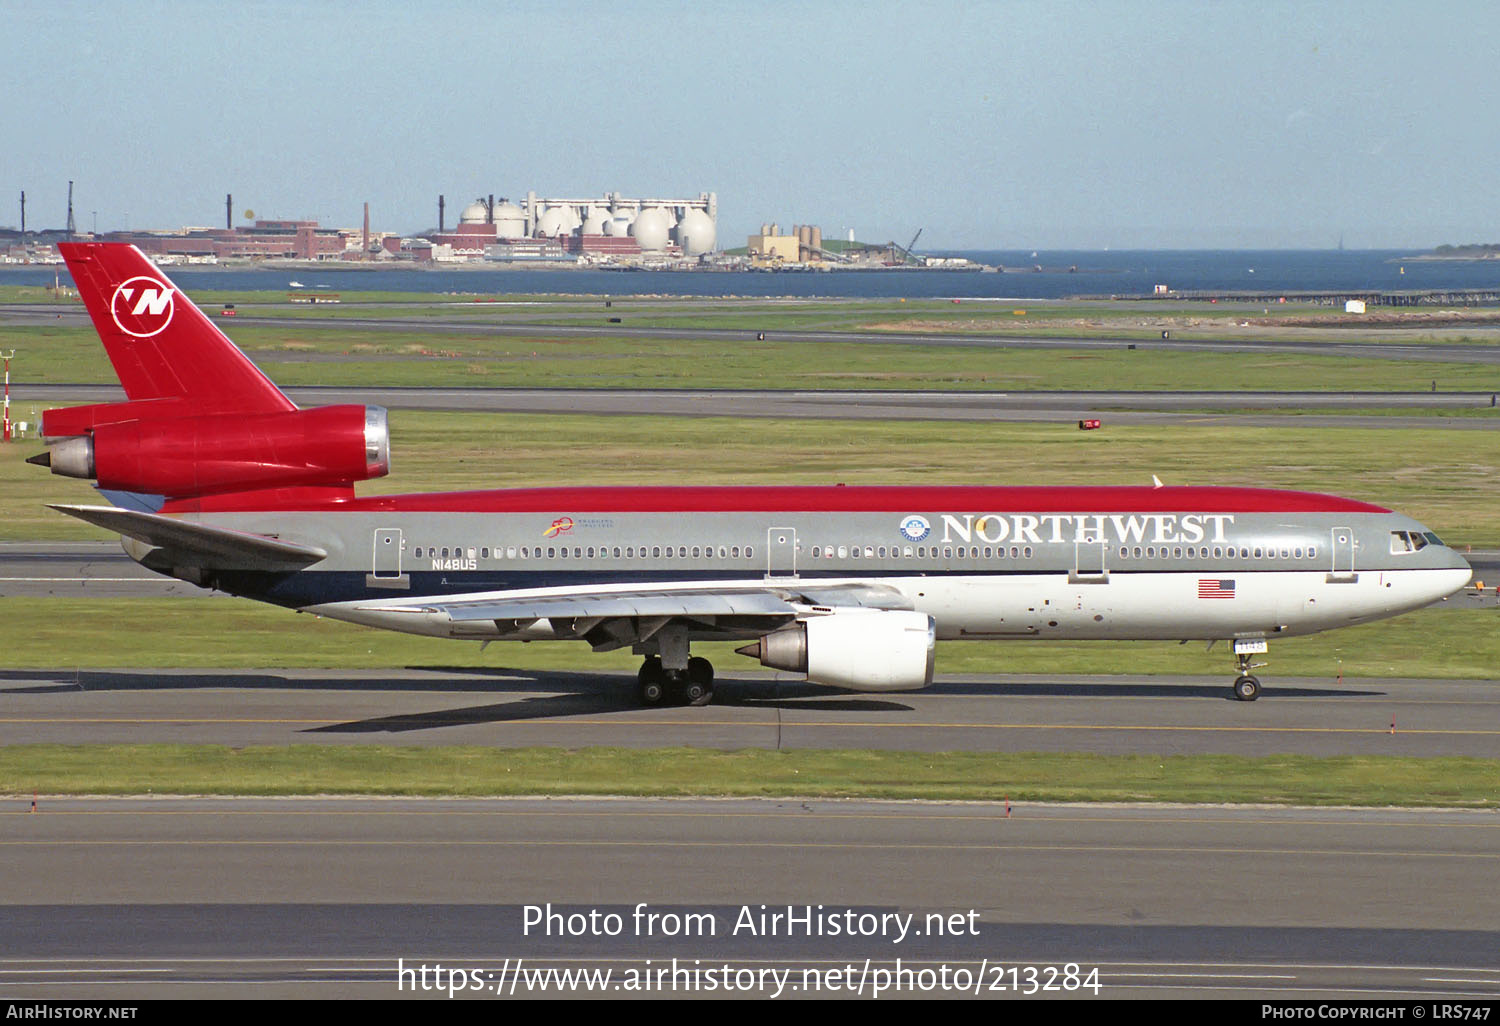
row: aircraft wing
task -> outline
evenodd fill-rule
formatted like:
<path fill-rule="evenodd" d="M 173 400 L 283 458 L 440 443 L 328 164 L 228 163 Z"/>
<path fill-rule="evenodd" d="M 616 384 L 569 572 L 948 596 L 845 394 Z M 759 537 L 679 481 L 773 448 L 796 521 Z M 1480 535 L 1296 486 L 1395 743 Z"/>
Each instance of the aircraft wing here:
<path fill-rule="evenodd" d="M 726 638 L 767 632 L 826 606 L 858 606 L 882 609 L 910 609 L 910 600 L 892 588 L 859 582 L 819 585 L 807 588 L 794 581 L 767 581 L 763 583 L 693 587 L 676 584 L 662 588 L 600 589 L 525 594 L 499 593 L 355 607 L 361 611 L 445 618 L 455 625 L 493 623 L 504 633 L 519 631 L 544 618 L 560 633 L 585 638 L 600 651 L 644 641 L 671 621 L 688 621 L 704 632 L 722 631 Z"/>
<path fill-rule="evenodd" d="M 49 505 L 53 509 L 115 532 L 160 551 L 163 558 L 175 564 L 206 569 L 247 569 L 281 571 L 298 570 L 325 559 L 328 552 L 316 547 L 288 542 L 265 536 L 204 525 L 147 512 L 100 506 Z"/>

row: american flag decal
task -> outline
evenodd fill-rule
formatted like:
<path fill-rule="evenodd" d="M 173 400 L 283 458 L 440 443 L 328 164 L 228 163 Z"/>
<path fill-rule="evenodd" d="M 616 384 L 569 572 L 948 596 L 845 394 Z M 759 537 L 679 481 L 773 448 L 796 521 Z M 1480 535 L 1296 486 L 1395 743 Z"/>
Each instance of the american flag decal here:
<path fill-rule="evenodd" d="M 1231 579 L 1198 579 L 1198 598 L 1202 599 L 1219 598 L 1232 600 L 1235 596 L 1235 581 Z"/>

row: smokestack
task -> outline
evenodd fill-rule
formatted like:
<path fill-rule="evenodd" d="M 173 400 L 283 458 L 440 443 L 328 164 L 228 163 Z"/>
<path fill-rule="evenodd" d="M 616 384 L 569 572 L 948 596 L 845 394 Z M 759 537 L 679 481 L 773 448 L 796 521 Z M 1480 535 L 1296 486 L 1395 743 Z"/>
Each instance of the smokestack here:
<path fill-rule="evenodd" d="M 370 234 L 369 205 L 366 201 L 363 206 L 364 215 L 363 220 L 363 249 L 367 255 L 369 250 Z"/>
<path fill-rule="evenodd" d="M 490 224 L 494 224 L 494 209 L 495 203 L 493 194 L 489 194 L 488 198 L 486 222 Z"/>
<path fill-rule="evenodd" d="M 26 229 L 25 209 L 26 203 L 24 189 L 20 195 L 20 205 L 21 215 L 20 228 L 23 239 L 25 235 Z"/>
<path fill-rule="evenodd" d="M 76 233 L 76 227 L 73 206 L 73 181 L 69 180 L 66 232 L 67 237 L 71 240 Z"/>
<path fill-rule="evenodd" d="M 232 194 L 226 194 L 226 230 L 233 230 L 232 217 Z"/>
<path fill-rule="evenodd" d="M 445 203 L 444 196 L 440 194 L 438 201 L 439 222 L 438 226 L 440 234 L 445 232 Z"/>

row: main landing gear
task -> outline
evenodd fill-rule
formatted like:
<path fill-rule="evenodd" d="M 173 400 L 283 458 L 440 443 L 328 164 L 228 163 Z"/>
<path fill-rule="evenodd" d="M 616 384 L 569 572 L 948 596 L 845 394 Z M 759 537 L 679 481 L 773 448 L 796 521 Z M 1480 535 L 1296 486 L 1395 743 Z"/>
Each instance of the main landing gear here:
<path fill-rule="evenodd" d="M 645 659 L 638 674 L 639 701 L 646 706 L 658 706 L 666 704 L 682 704 L 692 706 L 706 706 L 713 699 L 713 668 L 708 660 L 698 657 L 689 658 L 684 669 L 667 669 L 659 655 L 651 655 Z"/>

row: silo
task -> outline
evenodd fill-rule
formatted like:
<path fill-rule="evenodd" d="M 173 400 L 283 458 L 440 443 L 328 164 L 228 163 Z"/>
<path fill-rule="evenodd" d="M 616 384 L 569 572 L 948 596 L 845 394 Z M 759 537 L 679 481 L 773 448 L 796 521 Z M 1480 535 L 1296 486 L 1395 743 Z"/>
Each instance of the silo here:
<path fill-rule="evenodd" d="M 810 245 L 813 250 L 813 255 L 814 259 L 821 259 L 822 241 L 821 226 L 812 226 L 810 232 Z"/>

